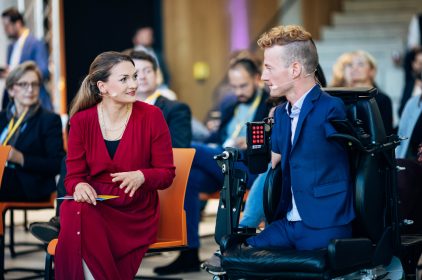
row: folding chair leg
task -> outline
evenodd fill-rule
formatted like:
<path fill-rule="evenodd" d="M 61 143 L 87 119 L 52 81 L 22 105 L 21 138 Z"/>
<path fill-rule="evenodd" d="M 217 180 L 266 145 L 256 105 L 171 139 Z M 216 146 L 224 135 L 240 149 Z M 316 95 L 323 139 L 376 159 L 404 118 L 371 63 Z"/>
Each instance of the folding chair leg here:
<path fill-rule="evenodd" d="M 1 235 L 0 238 L 0 273 L 0 280 L 4 280 L 4 258 L 5 240 L 4 235 Z M 0 225 L 0 226 L 4 226 L 2 225 Z"/>
<path fill-rule="evenodd" d="M 29 228 L 28 217 L 28 210 L 23 210 L 24 212 L 24 226 L 25 232 L 29 232 Z"/>
<path fill-rule="evenodd" d="M 14 210 L 12 209 L 10 209 L 10 217 L 9 234 L 9 248 L 10 254 L 12 258 L 15 258 L 16 256 L 14 237 Z"/>
<path fill-rule="evenodd" d="M 44 279 L 46 280 L 50 280 L 54 278 L 53 275 L 54 272 L 52 267 L 54 258 L 54 256 L 53 256 L 48 253 L 46 253 L 45 266 L 45 270 Z"/>

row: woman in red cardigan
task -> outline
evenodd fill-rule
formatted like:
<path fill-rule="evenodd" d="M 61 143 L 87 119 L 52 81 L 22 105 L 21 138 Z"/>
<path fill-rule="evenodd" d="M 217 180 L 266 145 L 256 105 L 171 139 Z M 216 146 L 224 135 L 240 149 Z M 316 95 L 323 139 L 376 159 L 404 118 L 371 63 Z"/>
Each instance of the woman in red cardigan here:
<path fill-rule="evenodd" d="M 70 111 L 70 130 L 68 142 L 67 171 L 65 186 L 68 194 L 73 196 L 74 200 L 65 200 L 61 207 L 60 222 L 61 226 L 55 259 L 56 279 L 133 279 L 150 244 L 155 242 L 158 226 L 159 212 L 158 189 L 164 189 L 170 186 L 175 175 L 173 161 L 170 134 L 160 109 L 145 103 L 136 101 L 137 77 L 133 61 L 128 56 L 115 52 L 105 52 L 96 57 L 90 67 L 89 73 L 83 82 Z M 105 201 L 97 201 L 98 195 L 112 195 L 118 197 Z"/>

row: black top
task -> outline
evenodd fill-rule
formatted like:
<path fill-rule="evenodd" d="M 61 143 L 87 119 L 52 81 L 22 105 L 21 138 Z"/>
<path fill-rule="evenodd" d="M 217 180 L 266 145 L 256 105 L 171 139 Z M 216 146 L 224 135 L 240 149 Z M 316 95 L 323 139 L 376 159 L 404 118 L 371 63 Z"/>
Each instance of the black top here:
<path fill-rule="evenodd" d="M 121 140 L 108 141 L 110 140 L 105 140 L 106 147 L 110 156 L 111 159 L 113 159 L 115 154 L 120 141 Z"/>
<path fill-rule="evenodd" d="M 375 97 L 375 99 L 379 108 L 380 112 L 384 125 L 385 131 L 387 136 L 391 135 L 393 132 L 393 117 L 392 102 L 389 96 L 387 95 L 379 89 L 378 88 L 378 93 Z"/>

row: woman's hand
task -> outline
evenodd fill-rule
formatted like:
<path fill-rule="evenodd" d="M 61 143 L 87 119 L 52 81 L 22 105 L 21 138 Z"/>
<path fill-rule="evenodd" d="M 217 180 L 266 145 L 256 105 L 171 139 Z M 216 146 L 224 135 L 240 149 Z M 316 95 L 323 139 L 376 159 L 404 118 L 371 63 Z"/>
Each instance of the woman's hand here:
<path fill-rule="evenodd" d="M 23 152 L 21 152 L 13 147 L 12 146 L 8 156 L 8 161 L 19 164 L 19 165 L 23 166 L 24 162 L 24 157 L 22 153 Z"/>
<path fill-rule="evenodd" d="M 122 172 L 109 174 L 113 177 L 112 181 L 115 182 L 121 181 L 122 182 L 119 187 L 121 189 L 125 187 L 126 187 L 125 193 L 129 193 L 129 196 L 132 197 L 137 189 L 145 182 L 145 178 L 143 173 L 138 170 L 136 171 Z"/>
<path fill-rule="evenodd" d="M 94 188 L 87 183 L 78 183 L 75 188 L 75 190 L 73 196 L 75 201 L 80 202 L 84 202 L 96 205 L 96 202 L 97 194 Z"/>

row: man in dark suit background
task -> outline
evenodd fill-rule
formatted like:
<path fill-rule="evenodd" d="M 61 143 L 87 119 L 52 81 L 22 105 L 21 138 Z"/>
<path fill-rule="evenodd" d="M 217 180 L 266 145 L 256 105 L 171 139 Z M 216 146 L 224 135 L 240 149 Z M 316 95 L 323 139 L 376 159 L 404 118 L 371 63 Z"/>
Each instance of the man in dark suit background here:
<path fill-rule="evenodd" d="M 196 151 L 188 182 L 185 198 L 185 206 L 187 225 L 188 249 L 182 251 L 176 259 L 168 265 L 154 268 L 154 273 L 161 275 L 167 275 L 187 272 L 198 271 L 200 266 L 199 253 L 200 242 L 199 237 L 200 204 L 199 197 L 199 192 L 212 193 L 221 189 L 224 179 L 224 175 L 212 156 L 222 153 L 225 147 L 233 147 L 246 150 L 246 122 L 255 121 L 261 121 L 268 116 L 270 106 L 266 101 L 268 97 L 268 93 L 262 86 L 260 82 L 260 66 L 252 58 L 237 58 L 230 62 L 227 74 L 229 84 L 233 94 L 229 94 L 221 103 L 221 123 L 218 130 L 211 134 L 205 142 L 191 145 Z M 257 176 L 248 172 L 248 188 Z M 245 164 L 237 162 L 236 167 L 247 171 Z"/>
<path fill-rule="evenodd" d="M 50 75 L 48 67 L 48 53 L 46 44 L 33 36 L 30 32 L 28 28 L 26 28 L 24 19 L 21 13 L 16 8 L 12 7 L 2 12 L 2 21 L 6 35 L 12 41 L 7 50 L 7 67 L 4 71 L 0 72 L 0 77 L 5 78 L 10 71 L 20 63 L 31 60 L 35 62 L 41 72 L 43 81 L 48 80 Z M 43 109 L 52 110 L 52 105 L 50 96 L 42 82 L 40 90 L 40 98 Z M 6 91 L 3 97 L 2 109 L 6 108 L 8 101 Z"/>
<path fill-rule="evenodd" d="M 275 121 L 272 134 L 272 167 L 275 168 L 280 162 L 283 176 L 281 198 L 277 211 L 280 218 L 268 226 L 258 235 L 247 240 L 248 245 L 260 248 L 269 247 L 290 248 L 300 250 L 308 250 L 326 247 L 331 239 L 351 237 L 351 222 L 354 217 L 352 189 L 347 152 L 342 145 L 328 138 L 336 132 L 330 121 L 336 119 L 346 119 L 345 107 L 342 101 L 323 92 L 316 82 L 315 73 L 318 63 L 318 54 L 310 33 L 299 26 L 277 26 L 262 35 L 258 42 L 259 46 L 264 49 L 264 67 L 261 79 L 267 84 L 273 97 L 286 96 L 287 102 L 277 107 L 274 115 Z"/>
<path fill-rule="evenodd" d="M 176 148 L 183 148 L 190 147 L 192 138 L 191 119 L 191 113 L 190 108 L 186 104 L 176 101 L 172 101 L 161 95 L 158 87 L 157 78 L 158 64 L 156 59 L 150 54 L 144 51 L 132 50 L 129 54 L 135 63 L 135 67 L 137 71 L 137 75 L 138 84 L 137 95 L 138 99 L 158 107 L 161 109 L 170 131 L 172 142 L 172 146 Z"/>

